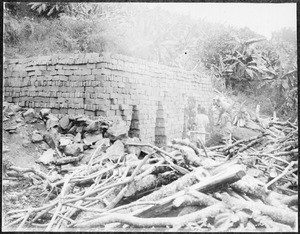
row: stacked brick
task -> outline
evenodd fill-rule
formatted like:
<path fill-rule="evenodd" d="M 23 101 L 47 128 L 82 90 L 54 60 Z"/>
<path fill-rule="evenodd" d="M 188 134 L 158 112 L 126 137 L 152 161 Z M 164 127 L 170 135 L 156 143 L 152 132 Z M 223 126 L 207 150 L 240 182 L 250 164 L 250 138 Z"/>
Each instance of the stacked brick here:
<path fill-rule="evenodd" d="M 131 126 L 130 124 L 129 134 L 128 132 L 129 137 L 138 137 L 138 138 L 140 137 L 139 118 L 139 110 L 138 110 L 136 105 L 134 105 L 132 109 Z"/>
<path fill-rule="evenodd" d="M 62 115 L 67 114 L 71 115 L 84 114 L 96 118 L 100 116 L 112 117 L 119 116 L 130 126 L 135 135 L 139 135 L 144 141 L 155 142 L 156 115 L 159 101 L 164 106 L 165 135 L 170 139 L 182 136 L 184 117 L 183 111 L 188 97 L 193 96 L 198 103 L 207 108 L 210 104 L 212 97 L 212 88 L 210 78 L 174 67 L 169 67 L 126 56 L 106 53 L 101 54 L 91 53 L 86 54 L 59 55 L 38 57 L 22 59 L 12 59 L 4 62 L 4 97 L 6 101 L 17 103 L 21 106 L 39 109 L 44 108 L 50 108 L 53 113 Z"/>
<path fill-rule="evenodd" d="M 161 102 L 159 100 L 158 104 L 158 108 L 156 113 L 156 117 L 155 134 L 155 144 L 160 147 L 161 147 L 167 144 L 166 140 L 167 140 L 165 132 L 165 127 L 164 112 L 163 107 Z"/>

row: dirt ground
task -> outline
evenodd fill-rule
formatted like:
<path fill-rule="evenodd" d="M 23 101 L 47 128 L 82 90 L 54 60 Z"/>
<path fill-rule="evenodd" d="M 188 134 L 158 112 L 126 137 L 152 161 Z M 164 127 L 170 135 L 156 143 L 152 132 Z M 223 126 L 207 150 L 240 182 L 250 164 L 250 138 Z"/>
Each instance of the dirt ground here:
<path fill-rule="evenodd" d="M 44 203 L 44 199 L 48 196 L 44 192 L 42 185 L 37 182 L 34 187 L 29 180 L 24 180 L 20 181 L 16 180 L 8 180 L 5 174 L 5 166 L 8 164 L 13 164 L 14 166 L 26 168 L 35 167 L 47 173 L 47 169 L 43 166 L 35 162 L 40 156 L 44 148 L 49 148 L 44 142 L 38 143 L 32 143 L 30 138 L 31 134 L 34 130 L 39 130 L 41 133 L 46 131 L 44 123 L 40 120 L 35 123 L 25 123 L 21 116 L 13 116 L 6 120 L 3 121 L 3 129 L 8 128 L 6 127 L 18 124 L 16 132 L 12 133 L 2 130 L 2 161 L 2 176 L 3 180 L 2 189 L 2 222 L 5 223 L 5 214 L 8 210 L 21 209 L 32 206 L 37 207 Z"/>

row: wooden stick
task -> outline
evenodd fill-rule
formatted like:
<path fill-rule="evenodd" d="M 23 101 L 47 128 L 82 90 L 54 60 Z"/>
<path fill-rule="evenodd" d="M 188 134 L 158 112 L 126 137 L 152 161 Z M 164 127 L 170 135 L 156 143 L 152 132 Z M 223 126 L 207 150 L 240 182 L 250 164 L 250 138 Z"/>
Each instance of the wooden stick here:
<path fill-rule="evenodd" d="M 79 210 L 81 210 L 89 212 L 102 213 L 108 210 L 106 209 L 96 209 L 88 208 L 78 205 L 76 205 L 68 203 L 64 205 L 69 206 L 75 208 Z"/>
<path fill-rule="evenodd" d="M 55 201 L 52 202 L 52 203 L 42 207 L 37 208 L 33 208 L 32 210 L 33 212 L 37 212 L 48 208 L 50 207 L 54 207 L 58 202 L 57 200 Z M 25 209 L 21 210 L 12 210 L 6 213 L 8 214 L 17 213 L 24 212 L 28 212 L 29 209 Z"/>
<path fill-rule="evenodd" d="M 79 200 L 83 199 L 97 193 L 108 189 L 114 187 L 121 185 L 126 184 L 130 182 L 131 182 L 133 177 L 129 177 L 131 178 L 128 178 L 124 180 L 123 181 L 108 185 L 104 187 L 101 186 L 100 188 L 96 189 L 95 190 L 90 192 L 90 193 L 85 194 L 77 198 L 72 199 L 65 201 L 63 201 L 63 204 L 74 202 L 78 201 Z M 155 152 L 151 153 L 151 156 L 153 153 Z M 147 159 L 146 157 L 145 161 Z M 140 165 L 142 165 L 141 163 Z M 138 171 L 137 169 L 136 171 Z"/>
<path fill-rule="evenodd" d="M 266 184 L 265 189 L 266 191 L 268 188 L 268 187 L 280 179 L 287 174 L 290 168 L 291 168 L 299 162 L 293 161 L 285 168 L 285 169 L 281 174 L 272 180 L 268 183 Z"/>
<path fill-rule="evenodd" d="M 48 224 L 43 224 L 33 223 L 30 225 L 38 227 L 43 227 L 41 228 L 47 227 Z"/>
<path fill-rule="evenodd" d="M 85 182 L 93 179 L 93 178 L 108 172 L 111 170 L 115 169 L 118 165 L 116 164 L 106 169 L 105 168 L 102 172 L 101 170 L 95 173 L 88 176 L 84 176 L 76 177 L 71 178 L 70 183 L 74 183 Z M 51 184 L 51 187 L 56 187 L 60 185 L 64 184 L 65 180 L 66 179 L 63 179 L 61 180 Z"/>
<path fill-rule="evenodd" d="M 281 156 L 293 154 L 298 154 L 298 148 L 296 149 L 294 149 L 287 152 L 281 152 L 275 153 L 272 155 L 277 156 Z"/>
<path fill-rule="evenodd" d="M 205 148 L 204 144 L 201 139 L 197 139 L 197 140 L 200 144 L 203 149 L 206 156 L 208 159 L 208 154 L 206 150 L 206 146 Z"/>
<path fill-rule="evenodd" d="M 69 212 L 68 211 L 71 209 L 72 209 L 72 208 L 65 206 L 63 206 L 60 211 L 60 214 L 59 212 L 57 218 L 58 216 L 58 218 L 55 223 L 55 224 L 52 229 L 51 231 L 55 232 L 58 231 L 64 220 L 65 221 L 67 220 L 67 216 L 62 214 Z"/>
<path fill-rule="evenodd" d="M 152 148 L 158 152 L 159 152 L 164 156 L 164 155 L 170 157 L 168 158 L 166 157 L 164 157 L 166 161 L 167 161 L 174 170 L 176 170 L 182 174 L 186 174 L 190 172 L 184 168 L 177 165 L 172 162 L 169 158 L 171 158 L 174 160 L 176 160 L 176 158 L 174 156 L 167 152 L 157 147 L 150 144 L 144 143 L 126 143 L 127 145 L 138 146 L 147 146 Z"/>
<path fill-rule="evenodd" d="M 50 221 L 50 222 L 47 227 L 45 231 L 49 232 L 51 229 L 51 228 L 54 224 L 56 220 L 56 218 L 58 215 L 62 207 L 62 203 L 61 200 L 58 204 L 57 208 L 55 212 Z"/>
<path fill-rule="evenodd" d="M 68 210 L 64 216 L 64 217 L 69 218 L 67 217 L 72 217 L 72 215 L 74 215 L 78 210 L 77 208 L 73 208 L 69 210 Z M 77 201 L 75 204 L 75 206 L 79 205 L 78 206 L 82 205 L 83 201 L 84 200 L 79 200 L 81 201 Z M 71 222 L 71 224 L 69 224 L 70 225 L 72 225 L 75 223 Z M 66 204 L 64 205 L 68 205 L 70 204 Z M 68 226 L 68 223 L 67 225 Z"/>
<path fill-rule="evenodd" d="M 146 143 L 139 143 L 129 142 L 131 143 L 126 143 L 126 145 L 135 146 L 146 146 L 152 148 L 157 151 L 162 153 L 167 156 L 173 159 L 174 160 L 176 160 L 176 158 L 167 152 L 161 149 L 160 148 L 150 144 Z"/>
<path fill-rule="evenodd" d="M 208 147 L 207 149 L 211 150 L 209 151 L 216 150 L 222 148 L 226 147 L 224 146 L 226 145 L 220 145 L 216 146 Z"/>
<path fill-rule="evenodd" d="M 15 171 L 24 173 L 31 172 L 35 174 L 48 181 L 49 181 L 49 180 L 48 176 L 44 173 L 34 168 L 24 168 L 13 166 L 11 166 L 7 169 L 12 170 L 14 170 Z"/>
<path fill-rule="evenodd" d="M 244 139 L 237 141 L 234 143 L 228 146 L 223 149 L 224 152 L 229 150 L 234 147 L 240 144 L 245 144 L 245 143 L 253 141 L 259 139 L 264 136 L 268 134 L 267 133 L 263 133 L 263 134 L 256 136 L 246 139 Z"/>
<path fill-rule="evenodd" d="M 135 177 L 135 181 L 139 181 L 140 180 L 147 175 L 151 174 L 154 170 L 155 172 L 155 169 L 162 165 L 165 161 L 163 158 L 162 160 L 161 160 L 154 164 L 149 168 L 140 174 L 136 176 Z"/>
<path fill-rule="evenodd" d="M 69 157 L 64 157 L 57 159 L 54 163 L 57 165 L 61 165 L 71 163 L 77 162 L 81 160 L 81 157 L 80 156 L 76 157 L 68 156 Z"/>
<path fill-rule="evenodd" d="M 67 177 L 63 186 L 61 192 L 59 196 L 60 196 L 58 201 L 58 205 L 56 210 L 45 231 L 50 231 L 51 229 L 51 228 L 55 222 L 56 218 L 58 215 L 61 209 L 63 204 L 62 200 L 65 194 L 66 193 L 67 193 L 68 188 L 68 184 L 70 180 L 77 172 L 76 171 L 71 174 L 72 175 L 67 176 Z"/>
<path fill-rule="evenodd" d="M 34 223 L 34 222 L 45 214 L 49 212 L 49 211 L 53 209 L 53 206 L 52 206 L 48 208 L 36 215 L 36 216 L 31 222 L 31 224 Z"/>
<path fill-rule="evenodd" d="M 90 168 L 92 164 L 94 157 L 100 148 L 103 146 L 104 142 L 102 142 L 95 150 L 92 154 L 91 158 L 90 159 L 86 170 L 87 172 L 88 174 L 90 169 Z"/>
<path fill-rule="evenodd" d="M 58 231 L 61 226 L 63 221 L 67 221 L 71 223 L 72 225 L 75 221 L 69 218 L 65 215 L 63 215 L 59 213 L 58 216 L 59 217 L 61 218 L 58 222 L 56 226 L 54 227 L 53 231 L 56 232 Z"/>
<path fill-rule="evenodd" d="M 286 161 L 286 160 L 272 156 L 273 155 L 262 153 L 252 153 L 248 155 L 253 156 L 266 156 L 282 162 L 288 164 L 290 163 Z"/>
<path fill-rule="evenodd" d="M 21 217 L 10 223 L 3 227 L 3 229 L 5 229 L 20 222 L 23 218 L 24 219 L 23 215 L 22 217 Z"/>
<path fill-rule="evenodd" d="M 132 207 L 139 206 L 152 205 L 156 205 L 159 203 L 155 202 L 142 202 L 133 204 L 132 203 L 114 208 L 110 210 L 103 209 L 103 210 L 90 209 L 79 206 L 68 204 L 65 205 L 69 206 L 73 206 L 78 209 L 86 210 L 87 211 L 101 213 L 94 218 L 97 218 L 108 215 L 109 214 L 114 213 L 118 211 L 120 211 L 124 209 L 128 209 Z M 73 226 L 77 223 L 73 223 L 69 225 L 66 226 L 71 227 Z"/>
<path fill-rule="evenodd" d="M 252 141 L 248 144 L 238 149 L 239 154 L 240 153 L 243 152 L 251 147 L 256 144 L 260 142 L 262 140 L 258 138 L 258 139 Z"/>
<path fill-rule="evenodd" d="M 134 177 L 136 176 L 140 169 L 146 162 L 149 158 L 150 156 L 154 154 L 154 153 L 155 152 L 151 153 L 145 156 L 138 166 L 136 167 L 129 180 L 129 182 L 133 181 Z"/>

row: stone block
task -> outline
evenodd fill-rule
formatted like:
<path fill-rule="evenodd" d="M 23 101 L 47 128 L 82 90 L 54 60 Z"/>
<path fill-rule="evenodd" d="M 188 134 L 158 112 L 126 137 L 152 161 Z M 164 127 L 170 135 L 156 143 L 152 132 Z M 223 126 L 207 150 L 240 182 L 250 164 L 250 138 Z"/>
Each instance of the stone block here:
<path fill-rule="evenodd" d="M 74 74 L 74 71 L 72 70 L 64 70 L 64 75 L 70 76 Z"/>
<path fill-rule="evenodd" d="M 59 114 L 59 112 L 60 112 L 58 108 L 52 108 L 51 111 L 52 114 Z"/>
<path fill-rule="evenodd" d="M 100 110 L 96 110 L 96 116 L 100 116 L 107 117 L 107 115 L 106 111 Z"/>
<path fill-rule="evenodd" d="M 93 93 L 94 91 L 94 87 L 85 87 L 85 92 L 88 92 Z"/>
<path fill-rule="evenodd" d="M 76 109 L 75 112 L 76 116 L 78 114 L 79 115 L 83 115 L 84 113 L 84 109 L 82 108 L 78 109 Z"/>
<path fill-rule="evenodd" d="M 92 70 L 90 69 L 83 69 L 82 71 L 81 69 L 81 74 L 84 75 L 91 75 L 92 74 Z"/>
<path fill-rule="evenodd" d="M 89 110 L 85 110 L 85 115 L 91 116 L 95 116 L 95 111 Z"/>
<path fill-rule="evenodd" d="M 128 116 L 132 116 L 132 111 L 130 110 L 123 110 L 122 113 L 123 115 Z"/>
<path fill-rule="evenodd" d="M 95 80 L 95 75 L 86 75 L 85 78 L 86 80 L 93 81 Z M 95 86 L 94 84 L 93 86 Z"/>
<path fill-rule="evenodd" d="M 71 108 L 68 108 L 68 115 L 74 115 L 75 113 L 75 109 Z"/>
<path fill-rule="evenodd" d="M 38 66 L 38 69 L 42 71 L 43 70 L 47 70 L 47 66 L 43 65 L 44 66 Z"/>
<path fill-rule="evenodd" d="M 85 101 L 85 105 L 86 104 L 90 105 L 95 103 L 95 100 L 93 99 L 86 99 Z"/>
<path fill-rule="evenodd" d="M 74 70 L 74 75 L 76 75 L 81 76 L 82 74 L 82 70 Z"/>
<path fill-rule="evenodd" d="M 87 66 L 87 68 L 91 69 L 95 69 L 96 68 L 96 64 L 92 63 L 88 63 Z"/>
<path fill-rule="evenodd" d="M 35 71 L 35 67 L 33 66 L 27 66 L 25 69 L 25 71 L 30 72 L 31 71 Z"/>
<path fill-rule="evenodd" d="M 103 62 L 96 64 L 96 68 L 98 69 L 99 68 L 103 68 L 107 66 L 107 63 L 101 63 Z"/>
<path fill-rule="evenodd" d="M 78 70 L 79 69 L 78 65 L 73 65 L 68 68 L 71 70 Z"/>
<path fill-rule="evenodd" d="M 102 75 L 102 69 L 92 69 L 91 71 L 92 73 L 90 74 L 97 75 Z"/>
<path fill-rule="evenodd" d="M 60 108 L 60 114 L 64 115 L 68 114 L 68 108 Z"/>
<path fill-rule="evenodd" d="M 26 74 L 29 76 L 34 76 L 35 75 L 35 71 L 31 71 Z"/>
<path fill-rule="evenodd" d="M 106 79 L 106 75 L 101 74 L 97 74 L 96 76 L 95 74 L 95 78 L 96 80 L 105 81 Z"/>
<path fill-rule="evenodd" d="M 112 110 L 118 110 L 119 108 L 119 106 L 117 105 L 111 105 L 110 108 Z"/>
<path fill-rule="evenodd" d="M 106 112 L 108 117 L 116 116 L 115 115 L 115 111 L 113 110 L 109 110 L 107 111 Z"/>

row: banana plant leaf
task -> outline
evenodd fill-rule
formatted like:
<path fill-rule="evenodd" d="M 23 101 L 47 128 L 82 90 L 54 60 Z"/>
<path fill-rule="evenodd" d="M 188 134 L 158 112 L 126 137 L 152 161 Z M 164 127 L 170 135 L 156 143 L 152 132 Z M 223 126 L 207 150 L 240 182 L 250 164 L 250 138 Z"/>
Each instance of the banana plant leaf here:
<path fill-rule="evenodd" d="M 245 42 L 245 45 L 248 46 L 251 44 L 266 40 L 266 38 L 255 38 L 251 39 Z"/>

